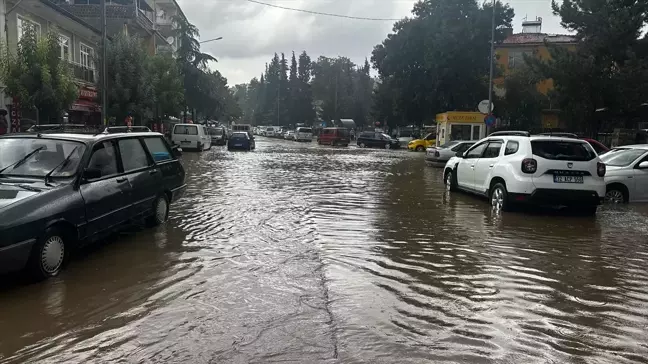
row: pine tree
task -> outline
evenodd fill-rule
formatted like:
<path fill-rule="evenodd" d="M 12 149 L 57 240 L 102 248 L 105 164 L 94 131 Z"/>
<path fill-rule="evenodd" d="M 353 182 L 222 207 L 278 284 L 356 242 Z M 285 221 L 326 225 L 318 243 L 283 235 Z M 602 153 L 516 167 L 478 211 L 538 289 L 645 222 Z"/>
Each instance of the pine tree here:
<path fill-rule="evenodd" d="M 300 81 L 297 76 L 298 71 L 298 67 L 294 51 L 293 50 L 291 61 L 289 81 L 290 103 L 289 116 L 290 124 L 294 125 L 300 122 L 299 119 L 299 96 L 301 89 Z"/>
<path fill-rule="evenodd" d="M 279 101 L 278 110 L 278 118 L 277 125 L 283 126 L 287 126 L 290 122 L 290 95 L 288 79 L 288 74 L 289 70 L 287 62 L 284 53 L 282 53 L 279 65 L 280 65 L 279 72 L 279 86 L 278 97 Z"/>
<path fill-rule="evenodd" d="M 300 92 L 297 99 L 297 110 L 296 115 L 300 121 L 310 125 L 315 121 L 316 115 L 313 103 L 313 98 L 310 80 L 311 82 L 312 63 L 310 58 L 304 50 L 300 55 L 299 58 L 297 70 L 297 77 L 299 81 L 300 88 Z"/>

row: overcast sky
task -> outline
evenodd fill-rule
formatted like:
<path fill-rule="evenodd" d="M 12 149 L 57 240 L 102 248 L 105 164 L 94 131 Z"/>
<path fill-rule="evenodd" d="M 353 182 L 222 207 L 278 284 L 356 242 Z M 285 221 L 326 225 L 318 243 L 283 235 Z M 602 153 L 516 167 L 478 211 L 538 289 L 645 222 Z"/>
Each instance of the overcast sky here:
<path fill-rule="evenodd" d="M 274 54 L 284 52 L 288 59 L 294 49 L 297 54 L 305 50 L 314 61 L 320 55 L 334 57 L 339 55 L 348 57 L 358 64 L 364 62 L 365 57 L 369 58 L 374 45 L 380 43 L 392 29 L 393 21 L 372 21 L 337 18 L 274 8 L 241 0 L 177 0 L 189 20 L 200 29 L 201 41 L 223 36 L 222 40 L 202 44 L 202 50 L 211 54 L 219 60 L 210 67 L 218 70 L 227 78 L 230 85 L 247 82 L 253 77 L 257 77 L 263 72 L 265 64 Z M 399 19 L 409 15 L 416 0 L 258 0 L 277 5 L 314 11 L 364 17 Z M 524 16 L 543 18 L 543 33 L 565 33 L 557 18 L 552 14 L 549 0 L 508 0 L 509 4 L 515 9 L 516 16 L 514 20 L 515 32 L 520 31 Z"/>

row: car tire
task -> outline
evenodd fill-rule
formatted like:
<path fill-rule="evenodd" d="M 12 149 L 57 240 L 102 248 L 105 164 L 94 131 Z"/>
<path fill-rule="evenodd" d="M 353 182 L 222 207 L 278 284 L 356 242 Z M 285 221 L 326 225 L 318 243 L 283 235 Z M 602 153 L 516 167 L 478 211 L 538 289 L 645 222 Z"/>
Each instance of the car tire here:
<path fill-rule="evenodd" d="M 366 147 L 365 143 L 361 143 L 363 142 L 359 143 L 359 147 L 361 148 L 365 148 Z"/>
<path fill-rule="evenodd" d="M 418 152 L 421 152 L 425 150 L 426 149 L 422 146 L 418 146 L 414 149 Z"/>
<path fill-rule="evenodd" d="M 384 148 L 387 149 L 391 149 L 391 145 L 388 143 L 386 143 Z"/>
<path fill-rule="evenodd" d="M 492 208 L 496 210 L 505 212 L 510 210 L 510 204 L 508 200 L 508 193 L 506 188 L 504 184 L 500 183 L 496 183 L 493 187 L 492 185 L 489 196 L 490 203 Z"/>
<path fill-rule="evenodd" d="M 36 281 L 41 281 L 58 275 L 62 268 L 69 250 L 71 244 L 66 244 L 67 240 L 66 236 L 62 230 L 53 227 L 46 230 L 44 234 L 40 237 L 32 248 L 27 265 L 29 275 Z"/>
<path fill-rule="evenodd" d="M 169 207 L 169 203 L 167 197 L 163 195 L 159 195 L 156 199 L 153 206 L 153 211 L 152 215 L 147 218 L 146 222 L 147 226 L 152 227 L 158 226 L 164 223 L 168 219 Z"/>
<path fill-rule="evenodd" d="M 455 173 L 451 168 L 446 174 L 444 180 L 444 182 L 446 186 L 446 190 L 450 192 L 453 192 L 457 190 L 457 182 Z"/>
<path fill-rule="evenodd" d="M 612 185 L 608 186 L 606 190 L 605 199 L 604 199 L 606 203 L 614 204 L 623 203 L 628 203 L 629 197 L 626 190 L 618 185 Z"/>

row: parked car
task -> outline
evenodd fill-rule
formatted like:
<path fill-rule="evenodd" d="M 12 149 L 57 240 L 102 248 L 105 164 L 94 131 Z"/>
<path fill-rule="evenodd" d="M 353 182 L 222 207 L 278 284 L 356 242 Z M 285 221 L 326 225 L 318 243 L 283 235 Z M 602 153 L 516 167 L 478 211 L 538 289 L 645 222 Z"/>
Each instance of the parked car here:
<path fill-rule="evenodd" d="M 245 132 L 234 132 L 230 137 L 227 144 L 228 150 L 245 150 L 249 151 L 254 149 L 252 145 L 252 140 L 249 134 Z"/>
<path fill-rule="evenodd" d="M 289 140 L 295 140 L 295 132 L 290 130 L 284 133 L 284 139 Z"/>
<path fill-rule="evenodd" d="M 345 128 L 333 127 L 328 128 L 323 128 L 318 136 L 317 142 L 321 145 L 342 146 L 347 147 L 350 143 L 350 138 L 349 129 Z"/>
<path fill-rule="evenodd" d="M 0 137 L 0 246 L 0 272 L 5 273 L 26 268 L 35 279 L 43 279 L 57 275 L 74 248 L 96 241 L 117 230 L 130 221 L 143 219 L 150 225 L 159 225 L 166 221 L 170 205 L 179 199 L 185 191 L 185 172 L 177 157 L 178 153 L 168 145 L 162 134 L 149 132 L 133 133 L 105 134 L 11 134 Z"/>
<path fill-rule="evenodd" d="M 375 147 L 387 149 L 398 149 L 400 145 L 398 140 L 390 137 L 387 134 L 375 132 L 362 132 L 357 138 L 357 144 L 360 148 L 371 147 Z"/>
<path fill-rule="evenodd" d="M 211 143 L 214 145 L 226 145 L 227 143 L 227 134 L 224 128 L 222 127 L 209 127 L 207 128 L 211 139 Z"/>
<path fill-rule="evenodd" d="M 414 151 L 421 152 L 425 151 L 426 149 L 435 145 L 436 141 L 436 135 L 433 133 L 428 133 L 424 138 L 420 139 L 416 139 L 411 141 L 407 144 L 407 148 Z"/>
<path fill-rule="evenodd" d="M 298 127 L 295 131 L 294 135 L 294 139 L 299 142 L 311 142 L 313 137 L 313 133 L 312 128 L 306 127 Z"/>
<path fill-rule="evenodd" d="M 184 150 L 193 149 L 201 152 L 211 148 L 211 138 L 209 135 L 207 130 L 204 125 L 196 124 L 175 124 L 171 134 L 171 140 L 173 145 L 177 145 Z"/>
<path fill-rule="evenodd" d="M 478 141 L 451 141 L 438 147 L 431 147 L 426 150 L 426 164 L 430 166 L 441 167 L 445 166 L 445 165 L 449 159 L 455 156 L 459 153 L 463 153 L 470 147 Z"/>
<path fill-rule="evenodd" d="M 605 182 L 606 166 L 599 158 L 589 143 L 579 139 L 543 136 L 531 136 L 525 132 L 497 132 L 481 140 L 466 151 L 450 159 L 444 168 L 444 180 L 448 190 L 453 191 L 458 189 L 488 197 L 494 209 L 505 211 L 510 209 L 514 204 L 523 203 L 553 206 L 565 206 L 584 214 L 593 215 L 605 196 L 606 189 Z"/>
<path fill-rule="evenodd" d="M 607 170 L 605 178 L 606 186 L 605 202 L 612 203 L 648 202 L 648 144 L 642 144 L 640 145 L 631 145 L 614 148 L 600 157 L 602 161 L 607 166 Z"/>
<path fill-rule="evenodd" d="M 265 130 L 264 136 L 269 137 L 274 137 L 276 133 L 276 131 L 274 127 L 267 127 Z"/>

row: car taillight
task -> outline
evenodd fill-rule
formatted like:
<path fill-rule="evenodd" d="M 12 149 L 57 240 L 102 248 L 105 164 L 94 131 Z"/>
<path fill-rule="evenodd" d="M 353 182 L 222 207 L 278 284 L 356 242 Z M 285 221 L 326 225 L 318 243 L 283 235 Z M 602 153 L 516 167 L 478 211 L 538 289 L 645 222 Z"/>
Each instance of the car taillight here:
<path fill-rule="evenodd" d="M 440 157 L 440 153 L 437 151 L 435 151 L 435 157 Z"/>
<path fill-rule="evenodd" d="M 597 165 L 597 175 L 600 177 L 604 177 L 606 173 L 606 166 L 604 163 L 600 162 L 598 162 Z"/>
<path fill-rule="evenodd" d="M 537 163 L 536 159 L 528 158 L 523 160 L 521 165 L 521 169 L 523 173 L 532 174 L 536 172 L 537 170 Z"/>

